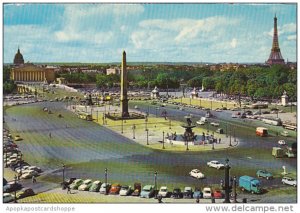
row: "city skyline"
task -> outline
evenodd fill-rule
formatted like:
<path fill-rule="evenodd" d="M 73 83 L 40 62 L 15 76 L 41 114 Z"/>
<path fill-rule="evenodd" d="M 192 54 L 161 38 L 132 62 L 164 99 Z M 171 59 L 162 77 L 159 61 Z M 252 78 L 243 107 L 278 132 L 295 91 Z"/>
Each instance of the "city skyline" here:
<path fill-rule="evenodd" d="M 120 61 L 120 53 L 126 49 L 128 62 L 208 62 L 212 63 L 227 62 L 239 63 L 252 62 L 262 63 L 267 60 L 272 47 L 273 25 L 273 19 L 276 13 L 278 20 L 279 43 L 283 57 L 287 61 L 296 61 L 296 4 L 4 4 L 4 63 L 11 63 L 19 46 L 26 62 L 71 62 L 94 63 L 106 63 Z"/>

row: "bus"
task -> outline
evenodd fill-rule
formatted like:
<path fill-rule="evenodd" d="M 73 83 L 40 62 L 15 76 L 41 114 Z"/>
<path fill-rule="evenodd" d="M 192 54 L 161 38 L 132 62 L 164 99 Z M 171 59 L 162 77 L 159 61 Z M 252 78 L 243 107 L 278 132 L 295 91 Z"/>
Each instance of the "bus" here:
<path fill-rule="evenodd" d="M 84 112 L 79 112 L 77 113 L 78 117 L 78 118 L 89 121 L 92 121 L 92 115 L 88 113 Z"/>
<path fill-rule="evenodd" d="M 256 130 L 256 135 L 259 136 L 264 137 L 268 136 L 268 129 L 263 127 L 257 127 Z"/>

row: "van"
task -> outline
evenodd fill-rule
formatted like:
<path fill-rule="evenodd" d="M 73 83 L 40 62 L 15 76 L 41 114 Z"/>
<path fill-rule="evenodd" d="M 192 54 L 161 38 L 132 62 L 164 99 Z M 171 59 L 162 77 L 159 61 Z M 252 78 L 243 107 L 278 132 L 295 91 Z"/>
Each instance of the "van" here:
<path fill-rule="evenodd" d="M 273 147 L 272 151 L 272 155 L 276 158 L 281 158 L 285 156 L 284 150 L 282 148 L 278 147 Z"/>
<path fill-rule="evenodd" d="M 263 127 L 257 127 L 256 130 L 256 135 L 259 136 L 264 137 L 268 136 L 268 129 Z"/>

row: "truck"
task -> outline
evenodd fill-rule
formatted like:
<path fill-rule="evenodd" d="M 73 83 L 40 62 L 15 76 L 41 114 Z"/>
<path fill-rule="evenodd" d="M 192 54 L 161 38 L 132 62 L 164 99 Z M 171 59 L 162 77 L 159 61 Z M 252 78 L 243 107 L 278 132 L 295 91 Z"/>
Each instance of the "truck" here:
<path fill-rule="evenodd" d="M 284 150 L 282 148 L 278 147 L 273 147 L 272 150 L 272 155 L 276 158 L 281 158 L 285 156 Z"/>
<path fill-rule="evenodd" d="M 268 136 L 268 129 L 263 127 L 257 127 L 256 130 L 256 135 L 259 136 L 264 137 Z"/>
<path fill-rule="evenodd" d="M 242 191 L 247 191 L 252 193 L 253 194 L 260 194 L 262 191 L 261 184 L 259 180 L 253 177 L 247 176 L 241 176 L 239 179 L 239 187 L 240 187 Z"/>

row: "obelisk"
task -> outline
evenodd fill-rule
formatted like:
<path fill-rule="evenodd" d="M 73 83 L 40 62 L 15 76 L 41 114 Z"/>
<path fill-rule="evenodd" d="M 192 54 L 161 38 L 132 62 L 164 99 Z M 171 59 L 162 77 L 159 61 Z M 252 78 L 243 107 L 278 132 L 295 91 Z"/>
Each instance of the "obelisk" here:
<path fill-rule="evenodd" d="M 121 72 L 121 89 L 120 100 L 121 114 L 123 118 L 125 117 L 129 117 L 128 107 L 127 90 L 127 76 L 126 59 L 126 53 L 127 52 L 123 51 L 122 59 Z"/>

